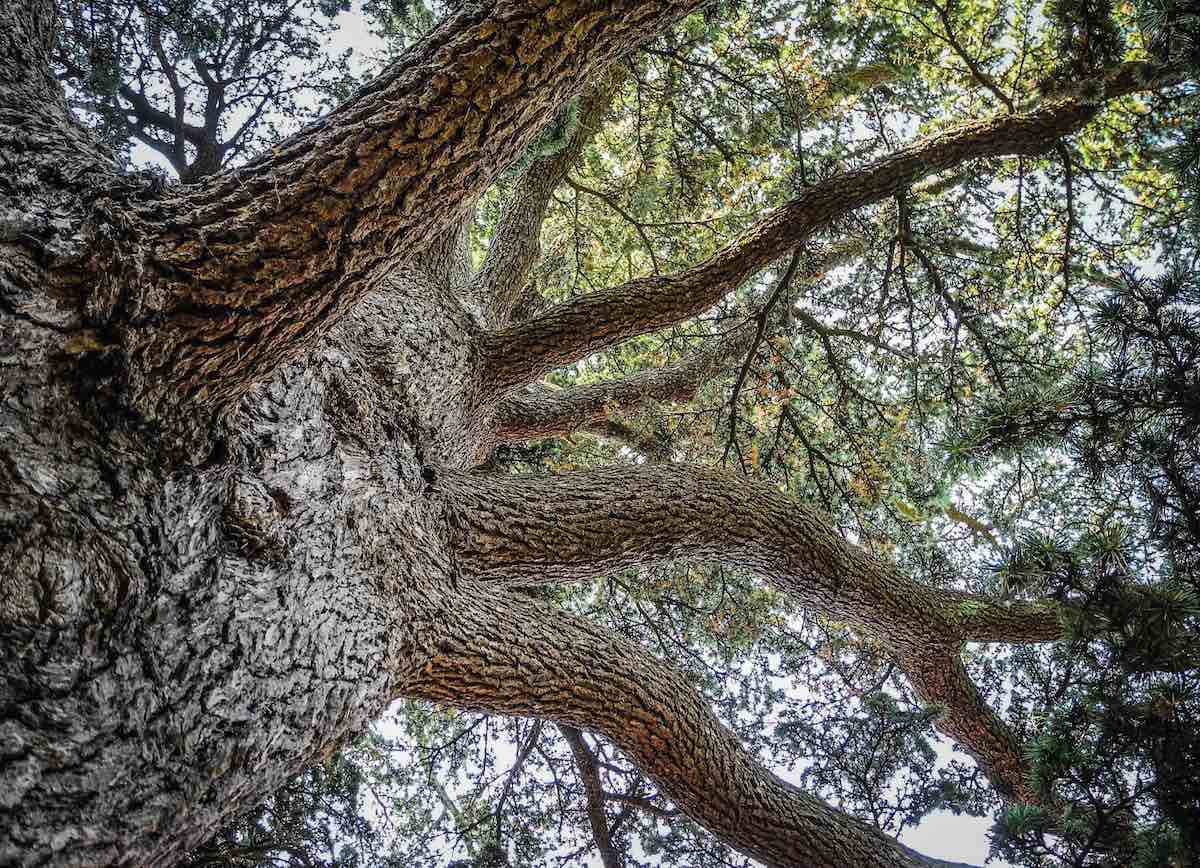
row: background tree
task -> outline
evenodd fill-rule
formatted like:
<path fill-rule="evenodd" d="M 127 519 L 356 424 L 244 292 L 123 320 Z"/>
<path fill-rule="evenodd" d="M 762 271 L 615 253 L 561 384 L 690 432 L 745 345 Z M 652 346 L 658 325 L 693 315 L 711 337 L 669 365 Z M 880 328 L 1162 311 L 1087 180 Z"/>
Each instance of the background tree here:
<path fill-rule="evenodd" d="M 24 3 L 5 24 L 4 65 L 4 300 L 4 620 L 7 856 L 81 863 L 221 858 L 438 861 L 449 839 L 475 863 L 538 863 L 569 841 L 568 863 L 593 847 L 607 867 L 643 851 L 690 864 L 930 864 L 886 837 L 939 806 L 979 814 L 1005 804 L 997 847 L 1031 864 L 1179 864 L 1194 849 L 1195 487 L 1191 246 L 1176 230 L 1187 208 L 1184 124 L 1192 107 L 1187 13 L 1076 6 L 1039 7 L 924 3 L 840 11 L 803 4 L 721 5 L 679 20 L 690 4 L 627 3 L 536 10 L 517 4 L 430 11 L 418 3 L 376 8 L 385 34 L 407 52 L 341 109 L 241 167 L 213 173 L 270 142 L 253 131 L 279 94 L 256 80 L 275 48 L 314 53 L 325 6 L 62 7 L 57 42 L 47 4 Z M 114 173 L 106 153 L 68 119 L 46 72 L 51 59 L 111 144 L 149 134 L 188 184 L 171 187 Z M 395 696 L 485 711 L 463 716 L 406 705 L 404 746 L 375 738 L 336 762 L 327 757 Z M 975 757 L 935 769 L 934 725 Z M 355 820 L 364 789 L 385 814 L 375 830 Z M 299 81 L 330 91 L 342 59 Z M 1184 264 L 1165 280 L 1139 264 L 1149 256 Z M 766 770 L 801 763 L 802 791 Z M 307 766 L 263 808 L 237 815 Z M 747 480 L 688 466 L 722 462 Z M 247 127 L 229 94 L 246 86 Z"/>

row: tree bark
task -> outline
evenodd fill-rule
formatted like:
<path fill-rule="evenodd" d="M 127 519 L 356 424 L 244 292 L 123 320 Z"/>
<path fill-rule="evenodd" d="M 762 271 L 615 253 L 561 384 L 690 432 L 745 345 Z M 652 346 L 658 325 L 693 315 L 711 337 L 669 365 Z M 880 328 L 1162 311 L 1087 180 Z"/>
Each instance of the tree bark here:
<path fill-rule="evenodd" d="M 1094 111 L 1071 99 L 1030 114 L 966 126 L 805 195 L 701 267 L 574 301 L 528 323 L 486 333 L 465 299 L 461 231 L 473 202 L 558 107 L 604 67 L 696 5 L 696 0 L 512 0 L 467 5 L 343 107 L 243 168 L 166 190 L 142 177 L 115 175 L 111 159 L 73 122 L 46 65 L 54 13 L 51 0 L 23 0 L 0 11 L 0 570 L 0 864 L 166 865 L 362 726 L 399 695 L 549 719 L 603 733 L 632 757 L 685 812 L 735 846 L 771 865 L 916 865 L 921 858 L 760 768 L 681 675 L 603 628 L 523 597 L 506 585 L 576 580 L 665 558 L 717 559 L 756 571 L 814 609 L 878 638 L 904 663 L 922 696 L 947 705 L 947 725 L 1001 777 L 1018 767 L 987 752 L 1012 752 L 981 712 L 956 655 L 961 641 L 1050 640 L 1059 635 L 1053 606 L 1002 603 L 918 585 L 844 541 L 819 514 L 767 490 L 689 468 L 623 469 L 567 478 L 495 479 L 464 473 L 494 441 L 501 394 L 609 342 L 691 315 L 834 215 L 972 156 L 1040 149 Z"/>
<path fill-rule="evenodd" d="M 440 639 L 432 656 L 401 687 L 407 695 L 500 714 L 545 717 L 567 725 L 599 732 L 628 754 L 680 808 L 724 841 L 769 866 L 916 868 L 927 862 L 862 822 L 832 808 L 760 767 L 680 673 L 647 657 L 637 646 L 583 619 L 510 593 L 498 592 L 488 597 L 472 596 L 449 602 L 445 627 L 435 627 Z"/>
<path fill-rule="evenodd" d="M 748 347 L 753 336 L 751 329 L 743 327 L 717 340 L 713 345 L 672 364 L 636 373 L 622 379 L 560 389 L 537 386 L 510 394 L 497 406 L 494 416 L 492 435 L 498 443 L 510 443 L 573 433 L 577 430 L 601 427 L 615 417 L 629 413 L 650 402 L 691 401 L 700 388 Z"/>
<path fill-rule="evenodd" d="M 156 196 L 150 201 L 125 200 L 126 218 L 110 249 L 101 250 L 81 276 L 95 342 L 119 355 L 128 402 L 149 418 L 170 417 L 176 408 L 229 409 L 248 388 L 315 341 L 379 283 L 379 271 L 440 233 L 521 152 L 546 119 L 596 72 L 699 4 L 699 0 L 624 0 L 620 2 L 509 0 L 466 5 L 343 106 L 247 165 Z M 19 7 L 47 15 L 48 0 L 24 0 Z M 116 269 L 136 272 L 110 282 L 101 279 Z"/>
<path fill-rule="evenodd" d="M 499 328 L 509 323 L 526 287 L 529 273 L 540 252 L 541 226 L 552 195 L 598 131 L 624 78 L 622 70 L 615 65 L 601 74 L 599 82 L 591 87 L 579 98 L 577 128 L 559 152 L 534 161 L 516 182 L 516 189 L 506 204 L 488 251 L 471 291 L 479 300 L 490 327 Z"/>
<path fill-rule="evenodd" d="M 960 646 L 969 639 L 1012 642 L 1053 641 L 1062 637 L 1061 607 L 1053 603 L 1012 603 L 918 584 L 844 539 L 818 511 L 786 499 L 773 489 L 707 469 L 660 465 L 534 477 L 448 476 L 442 482 L 457 560 L 465 575 L 477 581 L 522 585 L 580 581 L 672 560 L 706 561 L 754 571 L 813 611 L 847 625 L 889 649 L 924 701 L 945 707 L 936 724 L 974 755 L 1002 793 L 1035 802 L 1019 743 L 978 692 L 961 663 Z"/>

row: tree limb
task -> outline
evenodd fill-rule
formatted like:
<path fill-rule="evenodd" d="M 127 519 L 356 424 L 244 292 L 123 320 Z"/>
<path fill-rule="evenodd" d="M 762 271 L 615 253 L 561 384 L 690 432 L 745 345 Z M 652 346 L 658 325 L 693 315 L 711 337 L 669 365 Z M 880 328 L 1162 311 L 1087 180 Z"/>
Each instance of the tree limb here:
<path fill-rule="evenodd" d="M 557 390 L 539 386 L 510 394 L 498 406 L 495 416 L 493 436 L 499 443 L 511 443 L 567 434 L 577 430 L 603 426 L 614 418 L 631 412 L 646 403 L 654 401 L 691 401 L 702 386 L 720 372 L 724 363 L 744 350 L 751 336 L 750 329 L 740 328 L 715 342 L 713 346 L 695 353 L 676 363 L 636 373 L 624 378 Z"/>
<path fill-rule="evenodd" d="M 567 725 L 559 725 L 559 729 L 572 752 L 585 794 L 588 816 L 597 848 L 604 868 L 621 868 L 623 863 L 619 853 L 613 845 L 604 806 L 605 796 L 600 779 L 595 757 L 591 750 L 586 744 L 581 733 L 577 728 Z"/>
<path fill-rule="evenodd" d="M 633 759 L 684 812 L 732 846 L 769 866 L 908 868 L 929 864 L 874 829 L 784 781 L 759 765 L 716 717 L 685 675 L 651 658 L 631 642 L 591 622 L 516 594 L 491 594 L 450 598 L 429 613 L 428 635 L 441 637 L 427 658 L 418 660 L 399 688 L 402 695 L 507 715 L 535 716 L 602 733 Z"/>
<path fill-rule="evenodd" d="M 457 560 L 467 578 L 484 582 L 532 584 L 583 580 L 670 560 L 702 560 L 753 571 L 796 599 L 802 606 L 871 637 L 889 650 L 926 699 L 946 706 L 947 733 L 960 741 L 996 779 L 1000 791 L 1027 796 L 1021 751 L 1003 722 L 983 703 L 958 660 L 962 642 L 969 640 L 1027 642 L 1062 638 L 1058 603 L 1014 603 L 919 584 L 845 540 L 821 513 L 782 496 L 774 489 L 713 471 L 676 465 L 621 468 L 541 477 L 449 476 L 442 481 Z"/>
<path fill-rule="evenodd" d="M 968 749 L 999 793 L 1006 799 L 1014 799 L 1032 804 L 1042 800 L 1029 782 L 1028 767 L 1020 743 L 1010 728 L 986 702 L 964 666 L 959 651 L 937 644 L 916 652 L 907 653 L 898 661 L 921 700 L 944 709 L 934 723 L 940 731 Z"/>
<path fill-rule="evenodd" d="M 311 343 L 368 292 L 379 269 L 426 243 L 458 215 L 463 204 L 481 193 L 528 145 L 546 115 L 583 87 L 591 76 L 698 5 L 700 0 L 579 0 L 569 3 L 509 0 L 488 5 L 466 4 L 341 107 L 243 167 L 206 178 L 136 211 L 144 270 L 139 293 L 127 295 L 115 289 L 125 283 L 112 279 L 88 304 L 125 354 L 124 378 L 133 403 L 148 416 L 174 415 L 184 406 L 228 407 L 253 384 Z"/>
<path fill-rule="evenodd" d="M 541 224 L 552 195 L 599 129 L 623 78 L 621 67 L 613 66 L 601 78 L 598 84 L 579 98 L 578 126 L 566 145 L 556 153 L 534 161 L 516 183 L 516 189 L 505 206 L 485 259 L 470 291 L 479 301 L 493 326 L 502 327 L 508 323 L 521 298 L 529 272 L 540 251 Z"/>
<path fill-rule="evenodd" d="M 509 390 L 625 339 L 656 330 L 702 312 L 762 268 L 840 216 L 895 195 L 925 177 L 957 166 L 966 161 L 996 156 L 1038 154 L 1052 147 L 1061 137 L 1082 128 L 1103 105 L 1074 94 L 1043 105 L 1030 112 L 968 122 L 929 137 L 859 170 L 842 173 L 805 190 L 788 204 L 777 209 L 710 258 L 691 268 L 671 275 L 643 277 L 557 305 L 533 319 L 480 337 L 485 380 L 489 388 Z M 1111 98 L 1179 80 L 1177 73 L 1146 63 L 1126 63 L 1110 69 L 1103 81 L 1105 96 Z"/>
<path fill-rule="evenodd" d="M 518 477 L 448 474 L 441 479 L 463 573 L 473 580 L 511 582 L 523 585 L 590 580 L 616 571 L 674 559 L 703 560 L 751 570 L 792 594 L 801 604 L 869 635 L 893 649 L 925 647 L 933 636 L 953 645 L 965 640 L 1051 641 L 1062 637 L 1055 603 L 1019 604 L 919 584 L 843 538 L 822 513 L 784 496 L 772 487 L 739 479 L 717 470 L 679 465 L 614 468 L 564 474 Z"/>

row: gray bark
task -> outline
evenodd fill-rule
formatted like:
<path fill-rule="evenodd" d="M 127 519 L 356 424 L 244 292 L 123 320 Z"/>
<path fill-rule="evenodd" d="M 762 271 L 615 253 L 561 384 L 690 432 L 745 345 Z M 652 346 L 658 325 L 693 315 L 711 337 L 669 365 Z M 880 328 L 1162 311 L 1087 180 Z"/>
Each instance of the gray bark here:
<path fill-rule="evenodd" d="M 1044 610 L 1010 611 L 912 584 L 843 543 L 816 513 L 702 473 L 592 477 L 605 504 L 632 510 L 606 537 L 579 520 L 587 499 L 541 513 L 520 502 L 564 494 L 561 479 L 488 482 L 468 472 L 497 439 L 497 406 L 531 373 L 590 344 L 566 336 L 563 353 L 538 353 L 479 322 L 465 299 L 459 230 L 474 198 L 587 76 L 697 4 L 647 1 L 471 4 L 341 109 L 245 168 L 168 190 L 121 175 L 69 116 L 46 64 L 52 18 L 49 0 L 23 0 L 0 11 L 0 571 L 0 865 L 168 865 L 229 817 L 365 726 L 390 700 L 405 696 L 544 718 L 602 733 L 630 754 L 680 807 L 726 841 L 772 865 L 916 865 L 921 859 L 758 766 L 679 673 L 596 626 L 502 589 L 533 576 L 569 582 L 651 557 L 734 557 L 814 606 L 891 639 L 902 658 L 933 631 L 939 650 L 964 639 L 1050 639 Z M 726 524 L 675 507 L 697 495 L 723 510 Z M 530 353 L 507 366 L 522 375 L 496 377 L 502 353 Z M 636 506 L 651 494 L 668 507 L 661 517 Z M 629 335 L 666 313 L 624 321 Z"/>

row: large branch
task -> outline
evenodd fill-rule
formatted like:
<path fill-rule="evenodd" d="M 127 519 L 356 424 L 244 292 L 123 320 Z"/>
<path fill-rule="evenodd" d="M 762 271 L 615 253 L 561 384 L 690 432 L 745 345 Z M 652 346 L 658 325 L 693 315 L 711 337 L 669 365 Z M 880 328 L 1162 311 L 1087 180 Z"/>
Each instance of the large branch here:
<path fill-rule="evenodd" d="M 439 483 L 445 492 L 457 559 L 466 576 L 477 581 L 531 584 L 582 580 L 669 560 L 702 560 L 754 571 L 813 611 L 870 636 L 890 650 L 923 697 L 946 707 L 944 731 L 974 755 L 1003 792 L 1028 796 L 1021 750 L 1005 725 L 981 699 L 957 660 L 962 641 L 1052 641 L 1063 636 L 1057 603 L 1006 602 L 919 584 L 845 540 L 821 513 L 793 501 L 771 488 L 705 469 L 663 464 L 538 477 L 448 476 Z"/>
<path fill-rule="evenodd" d="M 529 272 L 540 251 L 541 226 L 552 195 L 599 129 L 623 78 L 620 67 L 612 67 L 580 98 L 577 110 L 577 126 L 564 146 L 554 154 L 534 160 L 516 183 L 514 193 L 505 205 L 485 259 L 472 289 L 495 327 L 506 326 L 524 292 Z"/>
<path fill-rule="evenodd" d="M 1053 146 L 1060 138 L 1082 128 L 1097 112 L 1104 101 L 1072 94 L 1027 112 L 956 125 L 861 169 L 842 173 L 810 188 L 769 215 L 705 262 L 673 275 L 644 277 L 563 303 L 526 322 L 481 337 L 487 382 L 492 388 L 511 389 L 622 340 L 670 325 L 707 309 L 763 267 L 843 215 L 896 194 L 924 178 L 971 160 L 1001 156 L 1038 154 Z M 1108 72 L 1100 86 L 1108 99 L 1177 81 L 1178 74 L 1144 63 L 1125 63 Z"/>
<path fill-rule="evenodd" d="M 695 353 L 675 363 L 639 372 L 624 378 L 555 390 L 541 385 L 510 394 L 498 406 L 494 419 L 493 438 L 500 443 L 521 442 L 540 438 L 565 435 L 581 429 L 601 429 L 616 418 L 625 415 L 650 402 L 677 401 L 684 402 L 692 400 L 699 389 L 719 372 L 729 360 L 745 350 L 753 336 L 752 330 L 742 328 L 718 340 L 712 347 Z"/>
<path fill-rule="evenodd" d="M 441 636 L 427 659 L 418 659 L 400 688 L 404 695 L 506 715 L 534 716 L 601 733 L 624 751 L 689 816 L 742 852 L 770 866 L 913 868 L 931 864 L 872 828 L 786 782 L 760 766 L 716 716 L 685 675 L 649 657 L 633 643 L 593 623 L 513 593 L 488 593 L 448 600 L 432 617 L 426 635 Z"/>
<path fill-rule="evenodd" d="M 670 559 L 704 560 L 751 570 L 791 593 L 802 604 L 870 635 L 891 648 L 924 648 L 933 636 L 951 645 L 967 640 L 1052 641 L 1063 636 L 1055 604 L 1011 603 L 977 595 L 924 586 L 844 539 L 821 512 L 796 502 L 771 487 L 705 468 L 670 465 L 611 468 L 577 473 L 519 477 L 454 474 L 444 476 L 438 486 L 446 492 L 459 562 L 467 576 L 475 580 L 530 584 L 581 581 Z"/>
<path fill-rule="evenodd" d="M 934 722 L 941 732 L 966 747 L 987 775 L 992 784 L 1003 797 L 1033 804 L 1042 800 L 1030 783 L 1028 766 L 1021 744 L 1008 726 L 987 703 L 967 671 L 957 650 L 935 645 L 919 652 L 907 653 L 899 662 L 917 694 L 925 703 L 941 706 L 944 710 Z"/>
<path fill-rule="evenodd" d="M 546 119 L 598 71 L 700 4 L 700 0 L 506 0 L 466 5 L 344 105 L 246 166 L 214 176 L 156 202 L 137 205 L 138 231 L 113 264 L 139 259 L 136 293 L 125 292 L 134 278 L 107 279 L 89 302 L 100 332 L 98 343 L 123 346 L 129 390 L 142 411 L 154 415 L 187 403 L 227 407 L 247 388 L 314 340 L 368 291 L 377 270 L 437 235 L 522 152 Z"/>

